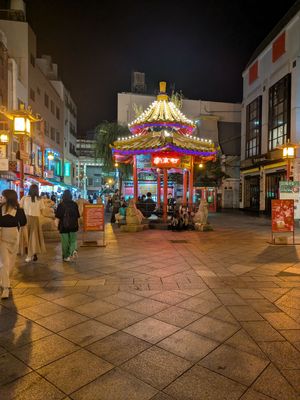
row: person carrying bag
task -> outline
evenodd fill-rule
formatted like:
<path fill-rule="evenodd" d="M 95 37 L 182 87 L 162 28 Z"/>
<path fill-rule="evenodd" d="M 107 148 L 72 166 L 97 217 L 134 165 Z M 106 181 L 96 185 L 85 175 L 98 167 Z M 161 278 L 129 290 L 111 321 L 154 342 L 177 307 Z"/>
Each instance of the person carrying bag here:
<path fill-rule="evenodd" d="M 80 217 L 78 206 L 72 199 L 72 195 L 70 190 L 65 190 L 62 197 L 62 202 L 58 205 L 55 216 L 57 220 L 58 224 L 58 228 L 61 235 L 62 253 L 63 261 L 69 262 L 77 258 L 77 237 L 76 232 L 78 231 L 79 227 L 78 221 Z"/>
<path fill-rule="evenodd" d="M 2 287 L 2 291 L 1 298 L 6 300 L 9 296 L 10 280 L 10 276 L 14 267 L 19 244 L 19 232 L 20 228 L 26 225 L 27 221 L 26 216 L 23 209 L 19 207 L 17 196 L 17 193 L 13 190 L 4 190 L 2 194 L 3 200 L 0 210 L 0 255 L 1 259 L 0 272 L 0 283 Z"/>

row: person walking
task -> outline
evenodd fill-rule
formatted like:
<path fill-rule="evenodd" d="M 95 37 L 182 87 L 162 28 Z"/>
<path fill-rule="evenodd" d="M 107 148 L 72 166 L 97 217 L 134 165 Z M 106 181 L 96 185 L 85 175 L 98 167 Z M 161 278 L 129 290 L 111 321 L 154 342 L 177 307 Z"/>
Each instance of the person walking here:
<path fill-rule="evenodd" d="M 42 210 L 44 209 L 44 201 L 40 198 L 38 186 L 35 184 L 31 184 L 28 195 L 23 197 L 20 202 L 20 206 L 24 209 L 27 219 L 28 235 L 28 247 L 27 256 L 25 260 L 26 262 L 37 261 L 38 259 L 37 254 L 41 254 L 46 252 L 43 234 L 42 229 L 40 222 L 40 218 L 42 214 Z"/>
<path fill-rule="evenodd" d="M 65 190 L 62 197 L 62 202 L 58 205 L 55 216 L 58 220 L 58 228 L 61 234 L 62 254 L 63 260 L 67 262 L 74 260 L 77 256 L 77 241 L 76 232 L 78 231 L 79 227 L 78 221 L 80 217 L 78 206 L 72 199 L 72 195 L 70 190 Z"/>
<path fill-rule="evenodd" d="M 23 209 L 20 208 L 18 203 L 17 194 L 14 190 L 3 190 L 2 197 L 3 195 L 3 201 L 0 208 L 0 226 L 1 230 L 0 235 L 0 255 L 1 259 L 0 272 L 0 284 L 2 287 L 1 299 L 5 299 L 9 298 L 10 278 L 11 273 L 15 265 L 16 256 L 18 251 L 19 239 L 19 229 L 26 225 L 27 220 Z"/>

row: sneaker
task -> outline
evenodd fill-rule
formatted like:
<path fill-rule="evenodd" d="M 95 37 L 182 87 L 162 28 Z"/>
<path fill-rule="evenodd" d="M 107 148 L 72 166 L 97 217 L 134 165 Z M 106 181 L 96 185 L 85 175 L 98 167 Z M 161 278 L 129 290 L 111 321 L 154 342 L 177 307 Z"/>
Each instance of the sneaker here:
<path fill-rule="evenodd" d="M 71 260 L 71 258 L 69 257 L 65 258 L 62 260 L 65 262 L 70 262 Z"/>
<path fill-rule="evenodd" d="M 9 288 L 4 288 L 1 296 L 1 299 L 5 299 L 9 298 Z"/>
<path fill-rule="evenodd" d="M 78 257 L 78 253 L 77 250 L 74 250 L 73 255 L 72 253 L 72 258 L 75 259 L 79 258 Z"/>
<path fill-rule="evenodd" d="M 33 261 L 37 261 L 38 259 L 37 255 L 35 254 L 34 253 L 33 260 Z"/>
<path fill-rule="evenodd" d="M 25 262 L 27 262 L 27 263 L 32 261 L 32 258 L 30 257 L 26 257 Z"/>

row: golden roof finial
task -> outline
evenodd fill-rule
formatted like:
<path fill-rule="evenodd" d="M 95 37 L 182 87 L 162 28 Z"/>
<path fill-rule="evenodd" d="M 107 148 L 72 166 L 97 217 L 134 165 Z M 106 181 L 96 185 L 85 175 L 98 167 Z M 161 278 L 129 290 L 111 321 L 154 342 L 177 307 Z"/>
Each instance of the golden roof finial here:
<path fill-rule="evenodd" d="M 166 93 L 166 83 L 165 81 L 161 81 L 159 84 L 160 92 L 157 97 L 157 100 L 160 101 L 164 100 L 168 100 L 168 97 Z"/>

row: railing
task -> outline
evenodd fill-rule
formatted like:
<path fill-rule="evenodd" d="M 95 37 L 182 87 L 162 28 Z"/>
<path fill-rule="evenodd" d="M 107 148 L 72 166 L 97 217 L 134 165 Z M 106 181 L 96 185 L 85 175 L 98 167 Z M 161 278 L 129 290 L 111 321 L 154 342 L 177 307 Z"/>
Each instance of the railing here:
<path fill-rule="evenodd" d="M 3 20 L 8 20 L 24 22 L 26 21 L 25 15 L 23 11 L 21 10 L 2 9 L 0 11 L 0 19 Z"/>

